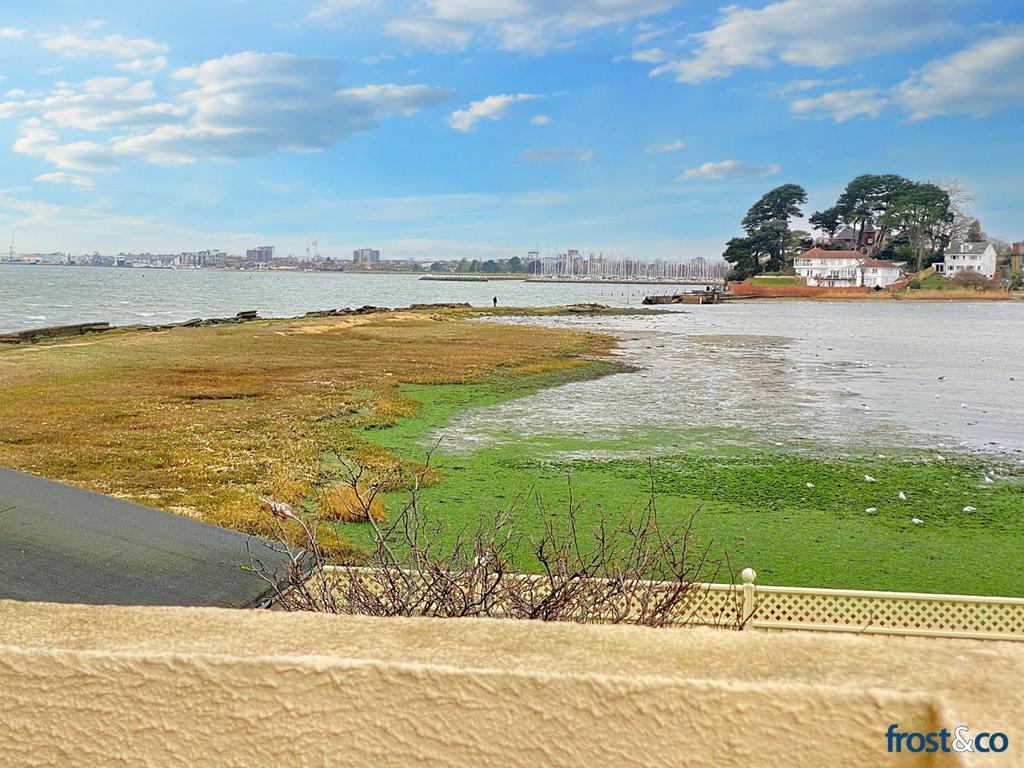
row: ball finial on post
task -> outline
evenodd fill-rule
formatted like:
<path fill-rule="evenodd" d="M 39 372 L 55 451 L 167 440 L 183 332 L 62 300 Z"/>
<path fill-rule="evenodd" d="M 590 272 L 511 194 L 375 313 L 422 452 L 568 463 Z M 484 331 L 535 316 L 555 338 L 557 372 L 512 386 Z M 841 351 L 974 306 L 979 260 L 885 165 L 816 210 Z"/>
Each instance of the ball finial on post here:
<path fill-rule="evenodd" d="M 756 571 L 752 568 L 748 567 L 743 570 L 741 574 L 744 583 L 749 584 L 753 584 L 756 578 Z"/>

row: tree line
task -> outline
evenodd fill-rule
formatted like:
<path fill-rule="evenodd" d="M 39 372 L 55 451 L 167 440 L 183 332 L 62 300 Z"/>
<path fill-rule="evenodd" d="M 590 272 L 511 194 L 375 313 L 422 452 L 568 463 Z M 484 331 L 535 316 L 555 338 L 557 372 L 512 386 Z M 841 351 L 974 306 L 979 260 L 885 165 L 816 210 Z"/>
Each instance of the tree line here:
<path fill-rule="evenodd" d="M 807 221 L 820 235 L 819 244 L 826 249 L 843 247 L 852 241 L 853 247 L 868 256 L 907 263 L 919 270 L 941 257 L 946 247 L 954 240 L 986 240 L 979 221 L 971 217 L 965 208 L 971 199 L 956 182 L 917 182 L 895 174 L 862 174 L 848 183 L 833 206 L 813 213 Z M 790 229 L 792 219 L 804 216 L 801 207 L 807 203 L 807 191 L 799 184 L 784 184 L 768 192 L 749 209 L 741 223 L 745 235 L 728 240 L 723 257 L 732 266 L 729 279 L 742 280 L 763 272 L 777 272 L 791 264 L 794 257 L 815 244 L 810 232 Z M 854 236 L 843 238 L 842 246 L 835 241 L 841 231 Z"/>

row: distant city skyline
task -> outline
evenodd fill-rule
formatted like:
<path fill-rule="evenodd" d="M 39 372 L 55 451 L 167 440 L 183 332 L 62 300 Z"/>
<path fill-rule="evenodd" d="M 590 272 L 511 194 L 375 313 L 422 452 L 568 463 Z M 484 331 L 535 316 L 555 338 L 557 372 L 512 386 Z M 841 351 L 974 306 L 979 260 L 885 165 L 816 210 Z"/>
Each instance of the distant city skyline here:
<path fill-rule="evenodd" d="M 495 2 L 488 0 L 293 0 L 183 0 L 159 19 L 146 4 L 99 0 L 86 4 L 41 0 L 0 13 L 0 246 L 23 252 L 181 252 L 217 248 L 241 255 L 258 243 L 275 243 L 278 255 L 303 256 L 312 241 L 319 253 L 341 260 L 371 242 L 384 259 L 511 258 L 531 250 L 612 252 L 639 259 L 717 259 L 751 203 L 777 183 L 800 183 L 809 193 L 807 213 L 830 205 L 847 181 L 861 173 L 893 172 L 917 179 L 958 179 L 975 198 L 972 208 L 989 235 L 1020 241 L 1024 195 L 1017 178 L 1024 91 L 1024 7 L 1005 0 L 750 0 L 726 7 L 669 0 L 590 0 Z"/>

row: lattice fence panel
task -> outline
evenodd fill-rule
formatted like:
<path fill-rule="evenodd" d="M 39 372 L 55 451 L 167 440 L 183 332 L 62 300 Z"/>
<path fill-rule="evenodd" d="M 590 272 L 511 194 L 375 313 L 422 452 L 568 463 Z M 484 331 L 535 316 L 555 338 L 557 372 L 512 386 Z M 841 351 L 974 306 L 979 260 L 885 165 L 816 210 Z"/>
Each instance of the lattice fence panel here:
<path fill-rule="evenodd" d="M 805 593 L 773 592 L 770 587 L 757 590 L 754 624 L 790 625 L 794 628 L 824 627 L 872 632 L 890 632 L 920 635 L 946 635 L 950 634 L 1003 636 L 1009 639 L 1024 639 L 1024 602 L 1012 600 L 1003 602 L 927 599 L 899 596 L 859 595 L 854 593 L 809 592 Z"/>
<path fill-rule="evenodd" d="M 740 624 L 742 612 L 742 588 L 725 585 L 702 585 L 700 589 L 695 590 L 686 608 L 689 616 L 688 623 L 697 625 L 734 628 Z"/>

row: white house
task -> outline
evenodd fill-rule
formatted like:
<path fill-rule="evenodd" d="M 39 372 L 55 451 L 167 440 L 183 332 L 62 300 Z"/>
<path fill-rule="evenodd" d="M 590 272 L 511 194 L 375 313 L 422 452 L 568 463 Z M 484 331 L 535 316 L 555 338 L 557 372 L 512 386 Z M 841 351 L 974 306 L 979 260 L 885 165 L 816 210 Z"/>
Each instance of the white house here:
<path fill-rule="evenodd" d="M 963 272 L 976 272 L 989 279 L 993 278 L 996 271 L 997 253 L 992 243 L 984 241 L 974 242 L 955 242 L 950 244 L 945 251 L 944 261 L 935 263 L 934 268 L 936 272 L 951 278 Z"/>
<path fill-rule="evenodd" d="M 873 288 L 877 287 L 882 288 L 892 285 L 902 278 L 902 269 L 900 264 L 890 261 L 871 258 L 865 258 L 861 265 L 861 284 Z"/>
<path fill-rule="evenodd" d="M 902 273 L 898 263 L 870 258 L 859 252 L 850 250 L 832 251 L 816 247 L 801 254 L 794 259 L 794 269 L 798 277 L 803 278 L 808 286 L 846 287 L 886 287 L 898 281 Z"/>

